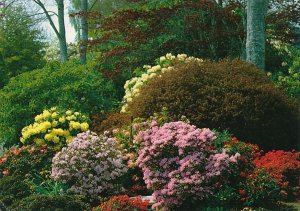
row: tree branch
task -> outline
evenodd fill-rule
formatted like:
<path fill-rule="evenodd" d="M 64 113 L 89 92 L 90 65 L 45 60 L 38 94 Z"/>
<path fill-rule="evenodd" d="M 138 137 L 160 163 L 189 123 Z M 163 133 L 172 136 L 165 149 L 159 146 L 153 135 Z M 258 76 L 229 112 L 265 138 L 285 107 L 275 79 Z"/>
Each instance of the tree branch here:
<path fill-rule="evenodd" d="M 98 0 L 95 0 L 91 6 L 88 10 L 91 11 L 93 7 L 94 7 Z"/>
<path fill-rule="evenodd" d="M 60 36 L 60 34 L 55 25 L 51 17 L 51 16 L 45 7 L 45 5 L 39 0 L 33 0 L 36 4 L 40 6 L 46 16 L 49 21 L 49 22 L 55 33 L 59 38 Z"/>

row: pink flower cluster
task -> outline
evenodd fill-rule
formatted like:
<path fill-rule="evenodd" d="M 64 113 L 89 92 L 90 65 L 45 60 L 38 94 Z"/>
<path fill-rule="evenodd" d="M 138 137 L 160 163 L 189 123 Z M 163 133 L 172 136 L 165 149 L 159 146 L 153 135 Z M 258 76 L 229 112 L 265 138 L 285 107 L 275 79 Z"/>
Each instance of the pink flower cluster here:
<path fill-rule="evenodd" d="M 115 141 L 113 138 L 109 138 L 104 135 L 102 137 L 92 132 L 88 131 L 77 135 L 77 136 L 68 146 L 63 148 L 62 151 L 56 154 L 52 161 L 52 173 L 51 175 L 54 179 L 71 185 L 70 191 L 79 194 L 88 196 L 94 199 L 98 198 L 105 193 L 113 189 L 113 181 L 127 171 L 127 167 L 123 164 L 122 159 L 123 157 L 120 151 L 115 149 Z"/>
<path fill-rule="evenodd" d="M 147 187 L 154 190 L 153 195 L 155 202 L 152 209 L 158 209 L 168 210 L 175 206 L 179 206 L 187 199 L 195 198 L 200 200 L 206 198 L 212 194 L 214 190 L 221 186 L 226 180 L 224 172 L 230 171 L 230 166 L 236 164 L 240 155 L 238 153 L 233 156 L 229 156 L 224 149 L 221 153 L 216 151 L 214 145 L 215 136 L 213 132 L 207 128 L 199 129 L 189 124 L 179 121 L 164 124 L 162 127 L 155 126 L 148 130 L 140 133 L 139 136 L 144 142 L 144 148 L 139 152 L 139 156 L 136 163 L 142 168 L 144 175 L 144 179 Z"/>

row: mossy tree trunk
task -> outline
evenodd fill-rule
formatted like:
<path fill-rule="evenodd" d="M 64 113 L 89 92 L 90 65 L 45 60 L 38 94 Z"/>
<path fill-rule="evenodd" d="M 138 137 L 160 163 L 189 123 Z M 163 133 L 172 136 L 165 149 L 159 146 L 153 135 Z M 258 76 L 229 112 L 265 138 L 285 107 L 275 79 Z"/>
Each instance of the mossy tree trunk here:
<path fill-rule="evenodd" d="M 265 68 L 265 43 L 266 39 L 265 28 L 265 19 L 267 8 L 269 1 L 270 0 L 247 0 L 247 30 L 246 53 L 246 60 L 249 62 L 254 64 L 259 68 L 264 70 Z"/>
<path fill-rule="evenodd" d="M 86 56 L 87 49 L 88 33 L 87 13 L 88 11 L 88 1 L 86 0 L 81 0 L 81 34 L 80 39 L 81 37 L 80 52 L 80 63 L 82 64 L 86 64 L 87 59 Z"/>

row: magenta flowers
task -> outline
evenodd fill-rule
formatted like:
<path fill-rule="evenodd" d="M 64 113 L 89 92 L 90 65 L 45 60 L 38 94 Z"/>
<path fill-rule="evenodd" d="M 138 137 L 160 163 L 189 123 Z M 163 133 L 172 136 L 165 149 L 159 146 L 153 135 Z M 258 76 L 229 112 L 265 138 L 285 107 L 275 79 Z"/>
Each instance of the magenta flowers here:
<path fill-rule="evenodd" d="M 202 129 L 198 129 L 194 126 L 179 121 L 168 123 L 160 127 L 156 126 L 140 134 L 140 138 L 144 141 L 144 148 L 139 152 L 139 156 L 137 160 L 138 165 L 142 168 L 144 175 L 144 179 L 148 187 L 154 190 L 153 196 L 156 202 L 152 208 L 160 208 L 166 210 L 170 209 L 175 206 L 178 207 L 188 198 L 193 198 L 199 200 L 204 199 L 211 195 L 215 189 L 221 186 L 226 181 L 225 172 L 230 171 L 230 166 L 236 164 L 239 156 L 238 153 L 233 156 L 229 156 L 224 149 L 222 152 L 216 151 L 214 145 L 215 136 L 213 132 L 206 128 Z"/>

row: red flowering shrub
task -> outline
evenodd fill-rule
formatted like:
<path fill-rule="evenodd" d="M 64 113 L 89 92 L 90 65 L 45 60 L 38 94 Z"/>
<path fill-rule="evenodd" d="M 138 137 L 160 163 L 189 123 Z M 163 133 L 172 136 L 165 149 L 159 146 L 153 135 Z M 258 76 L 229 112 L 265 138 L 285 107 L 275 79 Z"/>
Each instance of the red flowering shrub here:
<path fill-rule="evenodd" d="M 236 166 L 233 167 L 227 184 L 223 186 L 215 192 L 214 197 L 211 198 L 209 202 L 213 205 L 216 203 L 225 206 L 232 206 L 232 204 L 243 204 L 247 205 L 252 203 L 251 201 L 253 197 L 260 198 L 257 194 L 261 194 L 259 193 L 253 192 L 252 198 L 246 197 L 247 193 L 245 189 L 244 184 L 249 180 L 249 176 L 252 175 L 255 170 L 255 164 L 254 166 L 253 161 L 260 153 L 258 145 L 243 142 L 238 140 L 237 138 L 233 137 L 225 131 L 220 133 L 216 131 L 216 137 L 217 135 L 216 144 L 218 149 L 224 147 L 227 151 L 229 155 L 234 155 L 235 153 L 239 153 L 240 157 Z"/>
<path fill-rule="evenodd" d="M 48 176 L 51 169 L 51 164 L 52 158 L 55 153 L 54 149 L 45 145 L 37 147 L 29 146 L 24 146 L 20 148 L 12 149 L 7 153 L 0 158 L 0 179 L 4 176 L 13 175 L 25 176 L 27 174 L 33 175 L 38 174 L 43 177 Z"/>
<path fill-rule="evenodd" d="M 300 152 L 288 151 L 279 150 L 275 151 L 271 151 L 262 156 L 255 159 L 254 162 L 257 168 L 264 168 L 270 175 L 273 179 L 277 181 L 282 190 L 287 191 L 289 197 L 292 198 L 299 197 L 300 193 Z"/>
<path fill-rule="evenodd" d="M 251 206 L 265 206 L 268 204 L 274 204 L 279 198 L 279 187 L 275 180 L 273 180 L 267 172 L 263 169 L 255 169 L 252 173 L 248 175 L 244 183 L 243 182 L 240 186 L 239 192 L 240 196 L 240 200 L 244 205 Z"/>
<path fill-rule="evenodd" d="M 114 196 L 107 201 L 103 202 L 100 206 L 92 208 L 93 211 L 133 211 L 131 210 L 140 211 L 147 211 L 148 209 L 149 201 L 143 201 L 142 199 L 138 198 L 130 198 L 130 197 L 126 195 L 122 195 L 120 196 Z"/>

